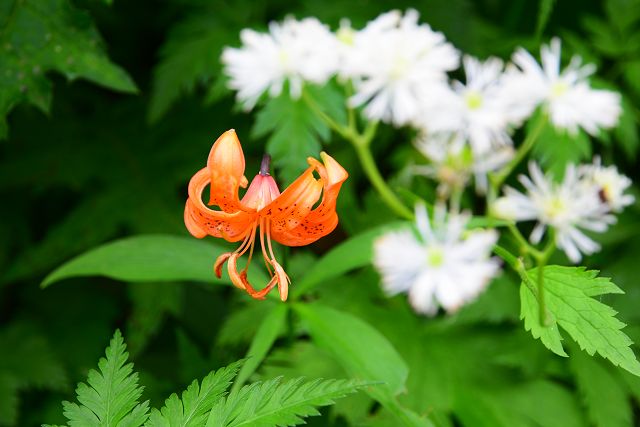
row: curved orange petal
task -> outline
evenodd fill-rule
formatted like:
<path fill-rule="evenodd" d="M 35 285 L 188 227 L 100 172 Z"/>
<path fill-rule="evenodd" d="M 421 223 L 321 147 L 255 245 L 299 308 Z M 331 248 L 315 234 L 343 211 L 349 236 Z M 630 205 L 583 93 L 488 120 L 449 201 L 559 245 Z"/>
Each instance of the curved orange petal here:
<path fill-rule="evenodd" d="M 257 218 L 257 213 L 240 210 L 233 213 L 212 210 L 205 205 L 202 200 L 202 193 L 204 189 L 210 182 L 210 176 L 208 168 L 202 169 L 193 176 L 189 184 L 189 197 L 186 203 L 184 215 L 185 224 L 190 232 L 194 237 L 201 238 L 207 235 L 223 238 L 228 241 L 233 242 L 239 241 L 245 237 L 247 233 L 251 232 L 251 227 Z"/>
<path fill-rule="evenodd" d="M 220 207 L 224 212 L 235 212 L 239 210 L 244 210 L 243 206 L 238 197 L 238 191 L 240 187 L 245 188 L 248 182 L 244 175 L 245 167 L 245 160 L 241 145 L 235 130 L 231 129 L 220 136 L 213 145 L 209 154 L 207 165 L 210 175 L 211 189 L 209 205 L 215 204 Z"/>
<path fill-rule="evenodd" d="M 342 184 L 348 177 L 346 170 L 334 159 L 324 152 L 320 154 L 324 164 L 312 158 L 308 159 L 310 167 L 294 184 L 282 193 L 281 197 L 302 178 L 307 182 L 307 194 L 300 197 L 306 210 L 293 209 L 283 210 L 285 216 L 273 214 L 271 224 L 271 237 L 280 243 L 289 246 L 300 246 L 310 244 L 333 231 L 339 222 L 335 211 L 337 198 Z M 318 184 L 322 184 L 322 199 L 319 205 L 312 211 L 311 208 L 318 198 L 320 194 L 312 189 L 307 175 Z M 319 181 L 312 177 L 313 171 L 317 171 L 321 178 Z M 312 197 L 316 197 L 311 204 L 306 204 Z M 279 198 L 274 202 L 280 202 Z M 291 199 L 285 202 L 291 203 Z M 301 183 L 301 187 L 305 184 Z"/>

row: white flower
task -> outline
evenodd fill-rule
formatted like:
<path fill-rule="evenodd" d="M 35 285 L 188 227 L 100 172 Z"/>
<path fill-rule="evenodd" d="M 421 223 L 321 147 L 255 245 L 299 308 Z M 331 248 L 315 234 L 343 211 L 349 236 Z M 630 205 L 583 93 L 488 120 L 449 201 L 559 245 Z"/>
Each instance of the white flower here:
<path fill-rule="evenodd" d="M 484 155 L 497 148 L 512 144 L 509 134 L 509 125 L 516 122 L 510 113 L 510 96 L 503 88 L 501 83 L 503 64 L 501 60 L 494 57 L 482 62 L 472 57 L 465 56 L 463 60 L 467 84 L 455 81 L 452 88 L 443 85 L 437 93 L 425 97 L 428 101 L 417 120 L 418 126 L 426 130 L 429 134 L 440 133 L 449 133 L 460 139 L 469 143 L 476 155 Z"/>
<path fill-rule="evenodd" d="M 464 231 L 468 217 L 450 215 L 447 219 L 444 209 L 437 208 L 431 225 L 424 206 L 419 204 L 416 208 L 416 221 L 420 239 L 410 230 L 391 232 L 376 240 L 374 264 L 381 273 L 385 292 L 390 296 L 400 293 L 408 293 L 410 303 L 417 312 L 430 315 L 434 315 L 440 305 L 448 312 L 452 312 L 476 298 L 499 271 L 499 264 L 496 259 L 490 258 L 491 250 L 498 237 L 495 230 L 477 231 Z"/>
<path fill-rule="evenodd" d="M 599 201 L 595 191 L 585 191 L 586 187 L 581 180 L 574 165 L 568 165 L 562 183 L 553 183 L 549 177 L 544 176 L 538 165 L 531 161 L 529 168 L 531 179 L 523 175 L 518 176 L 520 181 L 527 191 L 526 195 L 510 187 L 505 187 L 505 196 L 497 200 L 492 209 L 497 216 L 520 221 L 525 220 L 538 220 L 529 239 L 534 243 L 540 242 L 548 226 L 555 230 L 555 242 L 567 255 L 572 262 L 576 263 L 581 260 L 582 254 L 592 254 L 600 249 L 600 245 L 584 234 L 581 229 L 597 232 L 604 232 L 615 219 Z"/>
<path fill-rule="evenodd" d="M 595 66 L 591 64 L 582 66 L 580 57 L 574 56 L 566 68 L 560 71 L 561 53 L 561 44 L 559 38 L 554 38 L 549 45 L 542 46 L 541 51 L 542 67 L 525 49 L 519 49 L 513 56 L 512 61 L 518 68 L 512 67 L 507 73 L 508 91 L 514 95 L 514 111 L 528 117 L 538 104 L 542 103 L 554 126 L 575 133 L 581 128 L 593 136 L 597 135 L 600 128 L 610 128 L 615 126 L 621 113 L 620 95 L 614 91 L 591 89 L 587 78 L 595 72 Z"/>
<path fill-rule="evenodd" d="M 237 97 L 247 109 L 251 109 L 263 93 L 268 90 L 271 97 L 277 97 L 282 91 L 285 80 L 289 83 L 291 97 L 298 98 L 301 94 L 303 83 L 307 81 L 318 84 L 324 83 L 336 72 L 339 59 L 336 49 L 336 39 L 326 26 L 314 18 L 306 18 L 299 21 L 289 17 L 282 23 L 270 22 L 269 33 L 260 33 L 247 28 L 241 31 L 242 48 L 225 48 L 222 55 L 222 61 L 225 66 L 225 73 L 230 77 L 229 88 L 238 91 Z"/>
<path fill-rule="evenodd" d="M 444 194 L 449 193 L 451 188 L 457 187 L 464 188 L 472 175 L 475 177 L 476 191 L 482 195 L 486 192 L 488 184 L 487 174 L 500 168 L 510 161 L 515 153 L 512 145 L 506 145 L 481 154 L 473 152 L 465 142 L 454 134 L 443 133 L 435 134 L 422 133 L 414 142 L 415 148 L 430 161 L 430 165 L 419 165 L 413 167 L 413 173 L 424 175 L 437 180 L 443 186 L 439 191 Z"/>
<path fill-rule="evenodd" d="M 343 57 L 340 74 L 344 78 L 350 78 L 354 81 L 355 95 L 348 100 L 353 107 L 366 105 L 364 111 L 367 117 L 373 120 L 381 120 L 399 126 L 407 124 L 414 120 L 421 108 L 425 96 L 432 94 L 432 87 L 444 84 L 446 80 L 446 72 L 457 68 L 459 61 L 459 54 L 452 45 L 448 43 L 442 33 L 432 31 L 428 25 L 418 23 L 419 15 L 417 11 L 410 9 L 403 15 L 398 11 L 392 11 L 381 15 L 361 30 L 343 38 L 351 42 L 351 47 Z"/>
<path fill-rule="evenodd" d="M 602 166 L 600 157 L 596 157 L 593 164 L 582 165 L 577 169 L 581 179 L 587 187 L 586 191 L 591 191 L 597 194 L 599 200 L 609 208 L 612 212 L 619 212 L 625 207 L 633 203 L 636 199 L 631 195 L 624 193 L 632 182 L 627 176 L 620 174 L 614 165 L 608 166 Z"/>

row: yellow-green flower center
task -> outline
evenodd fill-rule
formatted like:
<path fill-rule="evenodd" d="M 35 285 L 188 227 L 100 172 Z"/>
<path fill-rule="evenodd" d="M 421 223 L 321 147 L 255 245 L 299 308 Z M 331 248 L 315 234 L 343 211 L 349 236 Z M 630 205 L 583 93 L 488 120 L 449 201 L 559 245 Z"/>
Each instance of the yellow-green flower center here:
<path fill-rule="evenodd" d="M 563 95 L 567 92 L 569 88 L 568 84 L 562 81 L 558 81 L 554 83 L 553 84 L 551 88 L 551 95 L 554 97 L 559 97 Z"/>
<path fill-rule="evenodd" d="M 545 215 L 549 218 L 556 218 L 562 215 L 566 212 L 566 206 L 563 200 L 559 197 L 554 197 L 545 203 L 544 208 Z"/>
<path fill-rule="evenodd" d="M 355 31 L 351 28 L 348 26 L 341 26 L 338 30 L 336 34 L 338 40 L 343 43 L 347 45 L 352 46 L 354 43 L 355 39 Z"/>
<path fill-rule="evenodd" d="M 475 110 L 479 109 L 482 105 L 483 104 L 483 100 L 482 95 L 478 92 L 474 91 L 470 91 L 465 95 L 465 99 L 467 107 L 471 110 Z"/>
<path fill-rule="evenodd" d="M 444 261 L 444 253 L 441 247 L 430 247 L 427 251 L 427 264 L 432 267 L 439 267 L 443 265 Z"/>
<path fill-rule="evenodd" d="M 286 50 L 282 49 L 279 52 L 278 58 L 282 66 L 287 67 L 290 65 L 290 57 L 289 53 Z"/>
<path fill-rule="evenodd" d="M 390 77 L 395 80 L 402 78 L 406 73 L 409 67 L 409 61 L 405 57 L 401 56 L 397 56 L 397 57 L 391 69 Z"/>

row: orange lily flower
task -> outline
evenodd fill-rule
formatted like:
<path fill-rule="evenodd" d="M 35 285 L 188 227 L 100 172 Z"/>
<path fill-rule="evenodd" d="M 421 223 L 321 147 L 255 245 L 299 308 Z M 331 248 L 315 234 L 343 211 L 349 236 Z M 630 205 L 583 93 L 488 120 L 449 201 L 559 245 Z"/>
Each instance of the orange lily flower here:
<path fill-rule="evenodd" d="M 348 174 L 342 166 L 325 152 L 321 153 L 322 163 L 312 157 L 308 157 L 309 168 L 304 172 L 282 193 L 269 173 L 270 156 L 265 155 L 259 172 L 252 181 L 241 200 L 238 195 L 239 187 L 245 188 L 249 182 L 244 175 L 245 161 L 241 145 L 233 129 L 222 134 L 213 145 L 208 158 L 207 166 L 196 173 L 190 180 L 184 218 L 186 227 L 194 237 L 201 238 L 209 235 L 233 242 L 243 241 L 235 251 L 219 255 L 214 264 L 215 275 L 220 279 L 223 266 L 226 261 L 230 279 L 235 286 L 246 291 L 255 299 L 263 299 L 276 285 L 282 301 L 287 299 L 290 279 L 280 264 L 276 261 L 272 247 L 272 239 L 286 246 L 302 246 L 312 243 L 333 231 L 339 222 L 335 209 L 339 191 Z M 258 229 L 263 258 L 271 277 L 267 285 L 260 291 L 255 290 L 247 280 L 247 272 L 253 253 Z M 209 206 L 218 206 L 218 210 L 210 209 L 202 200 L 202 194 L 206 186 L 210 186 Z M 238 272 L 237 261 L 249 250 L 248 261 L 242 270 Z M 316 171 L 320 178 L 314 177 Z"/>

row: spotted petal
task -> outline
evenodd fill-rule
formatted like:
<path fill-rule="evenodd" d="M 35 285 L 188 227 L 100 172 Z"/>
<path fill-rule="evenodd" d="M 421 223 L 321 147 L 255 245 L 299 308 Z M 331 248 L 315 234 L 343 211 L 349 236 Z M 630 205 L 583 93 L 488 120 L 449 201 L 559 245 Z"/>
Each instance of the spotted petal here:
<path fill-rule="evenodd" d="M 194 175 L 189 184 L 189 198 L 186 203 L 184 215 L 185 224 L 190 233 L 195 237 L 202 238 L 207 235 L 211 235 L 215 237 L 223 238 L 228 241 L 235 242 L 243 239 L 252 228 L 257 216 L 256 212 L 251 212 L 239 210 L 232 213 L 210 209 L 202 202 L 202 193 L 205 187 L 210 184 L 210 172 L 208 168 L 204 168 Z"/>
<path fill-rule="evenodd" d="M 328 234 L 334 230 L 338 223 L 338 218 L 336 212 L 336 201 L 342 184 L 348 177 L 346 170 L 340 166 L 336 160 L 323 152 L 321 156 L 324 164 L 312 158 L 308 158 L 309 167 L 281 196 L 292 190 L 287 201 L 290 207 L 281 211 L 276 209 L 272 212 L 271 231 L 272 238 L 282 244 L 290 246 L 301 246 L 309 244 Z M 317 208 L 311 209 L 320 197 L 320 190 L 322 190 L 322 198 Z M 314 170 L 321 176 L 319 180 L 313 177 Z M 280 202 L 279 197 L 275 202 Z"/>

